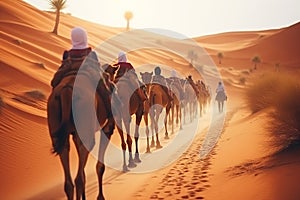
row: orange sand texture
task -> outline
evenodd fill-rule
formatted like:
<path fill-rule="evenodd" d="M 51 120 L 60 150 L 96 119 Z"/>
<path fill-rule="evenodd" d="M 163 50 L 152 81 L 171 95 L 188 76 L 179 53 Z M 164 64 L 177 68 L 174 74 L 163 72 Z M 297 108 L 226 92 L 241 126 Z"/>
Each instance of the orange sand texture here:
<path fill-rule="evenodd" d="M 269 144 L 268 134 L 265 128 L 269 121 L 267 109 L 252 115 L 245 102 L 243 94 L 246 85 L 239 84 L 240 77 L 244 76 L 249 81 L 267 71 L 275 71 L 275 63 L 280 63 L 280 70 L 299 75 L 300 57 L 300 23 L 292 26 L 275 30 L 222 33 L 193 39 L 208 52 L 218 66 L 227 90 L 229 98 L 226 107 L 226 118 L 221 137 L 213 151 L 204 159 L 200 160 L 199 153 L 206 129 L 205 125 L 200 134 L 196 135 L 189 149 L 174 162 L 162 169 L 154 172 L 141 174 L 123 173 L 107 167 L 104 178 L 104 194 L 107 199 L 199 199 L 222 200 L 226 199 L 291 200 L 300 199 L 299 181 L 300 177 L 300 162 L 299 151 L 279 155 L 275 157 L 269 156 L 275 151 Z M 62 13 L 58 36 L 51 33 L 56 14 L 41 11 L 22 1 L 0 1 L 0 50 L 0 94 L 6 105 L 1 109 L 0 120 L 0 199 L 66 199 L 63 189 L 63 174 L 59 159 L 50 153 L 51 146 L 46 117 L 46 100 L 51 91 L 50 81 L 60 64 L 62 52 L 70 47 L 69 35 L 73 26 L 83 26 L 88 32 L 90 46 L 95 47 L 103 41 L 125 30 L 124 29 L 104 26 L 82 20 Z M 147 63 L 163 63 L 167 66 L 171 66 L 184 76 L 195 73 L 193 68 L 183 59 L 173 53 L 156 50 L 140 50 L 129 54 L 130 61 L 136 66 Z M 95 170 L 95 159 L 90 157 L 86 168 L 87 178 L 86 192 L 88 199 L 95 199 L 97 195 L 97 180 Z M 242 73 L 253 67 L 251 60 L 256 54 L 263 60 L 254 73 Z M 73 144 L 71 145 L 71 164 L 73 177 L 76 173 L 77 157 Z M 173 43 L 174 39 L 149 33 L 154 42 Z M 44 99 L 38 100 L 26 95 L 27 91 L 39 90 L 47 97 Z M 111 140 L 118 145 L 120 140 L 116 131 Z M 217 52 L 223 52 L 222 64 L 218 64 Z M 102 49 L 103 53 L 110 54 L 111 49 Z M 211 106 L 217 106 L 213 100 Z M 121 46 L 115 48 L 122 50 Z"/>

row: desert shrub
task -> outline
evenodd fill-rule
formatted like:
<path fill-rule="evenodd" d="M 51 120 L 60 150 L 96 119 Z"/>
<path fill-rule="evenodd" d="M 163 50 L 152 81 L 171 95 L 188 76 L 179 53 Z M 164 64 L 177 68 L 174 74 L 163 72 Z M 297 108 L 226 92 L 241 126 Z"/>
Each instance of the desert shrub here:
<path fill-rule="evenodd" d="M 36 65 L 40 68 L 45 69 L 45 64 L 41 62 L 37 62 Z"/>
<path fill-rule="evenodd" d="M 245 75 L 250 75 L 250 74 L 249 70 L 243 70 L 241 73 Z"/>
<path fill-rule="evenodd" d="M 282 82 L 282 78 L 281 80 L 278 75 L 272 75 L 274 74 L 270 75 L 264 75 L 255 81 L 253 85 L 246 91 L 246 99 L 249 106 L 253 113 L 257 112 L 265 108 L 272 106 L 272 103 L 274 106 L 274 98 L 279 89 L 280 82 Z"/>
<path fill-rule="evenodd" d="M 260 78 L 253 86 L 248 89 L 247 94 L 247 100 L 252 111 L 255 112 L 268 107 L 273 107 L 271 115 L 272 119 L 272 124 L 271 122 L 269 128 L 272 135 L 272 140 L 276 145 L 284 148 L 284 149 L 288 148 L 296 143 L 299 145 L 300 137 L 300 87 L 299 80 L 295 77 L 289 76 L 282 74 L 276 74 L 266 75 Z"/>
<path fill-rule="evenodd" d="M 298 141 L 300 138 L 300 85 L 295 81 L 297 80 L 290 80 L 288 87 L 282 88 L 282 89 L 278 94 L 278 98 L 275 99 L 275 110 L 274 117 L 278 122 L 279 120 L 278 125 L 274 131 L 278 130 L 279 134 L 283 135 L 286 140 L 285 144 L 283 145 L 287 146 L 294 142 L 294 141 Z"/>
<path fill-rule="evenodd" d="M 23 44 L 22 40 L 16 39 L 13 41 L 18 45 L 22 45 Z"/>
<path fill-rule="evenodd" d="M 45 100 L 46 98 L 46 96 L 42 91 L 38 90 L 31 90 L 33 91 L 29 91 L 25 93 L 26 95 L 34 99 L 39 100 Z"/>
<path fill-rule="evenodd" d="M 243 85 L 246 83 L 246 78 L 244 77 L 240 77 L 239 79 L 239 83 Z"/>

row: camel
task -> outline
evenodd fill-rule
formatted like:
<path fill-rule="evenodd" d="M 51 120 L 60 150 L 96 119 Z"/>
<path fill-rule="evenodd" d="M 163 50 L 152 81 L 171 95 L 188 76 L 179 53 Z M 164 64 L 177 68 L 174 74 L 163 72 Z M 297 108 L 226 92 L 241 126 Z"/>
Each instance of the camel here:
<path fill-rule="evenodd" d="M 125 172 L 129 171 L 128 167 L 131 168 L 136 167 L 136 163 L 140 163 L 141 161 L 139 155 L 138 141 L 139 139 L 139 128 L 142 117 L 145 112 L 146 112 L 144 108 L 144 103 L 136 92 L 136 86 L 133 81 L 136 81 L 137 77 L 134 72 L 129 71 L 124 74 L 121 78 L 116 81 L 116 87 L 118 91 L 118 96 L 115 98 L 119 98 L 123 105 L 112 105 L 116 108 L 113 110 L 116 110 L 115 119 L 117 125 L 117 129 L 120 135 L 121 141 L 121 145 L 123 152 L 123 171 Z M 134 136 L 135 142 L 135 156 L 133 160 L 132 153 L 132 139 L 130 133 L 130 129 L 131 115 L 135 114 L 136 118 L 136 123 Z M 126 143 L 127 143 L 129 153 L 129 157 L 128 166 L 126 163 Z M 127 137 L 125 143 L 124 132 L 122 126 L 122 121 L 124 124 Z M 105 70 L 110 73 L 110 68 Z M 145 121 L 147 126 L 148 122 Z"/>
<path fill-rule="evenodd" d="M 165 139 L 169 138 L 168 134 L 167 125 L 167 117 L 170 111 L 170 110 L 172 103 L 169 99 L 169 98 L 165 91 L 160 84 L 157 83 L 147 82 L 152 79 L 152 77 L 153 73 L 146 72 L 144 73 L 140 72 L 141 76 L 144 83 L 148 83 L 148 93 L 150 104 L 151 110 L 150 108 L 149 113 L 151 120 L 151 126 L 152 136 L 151 147 L 154 147 L 155 145 L 154 139 L 154 135 L 156 135 L 156 148 L 162 148 L 162 147 L 159 140 L 158 133 L 158 123 L 159 117 L 164 107 L 166 110 L 166 115 L 164 120 L 165 132 Z M 147 134 L 147 149 L 150 149 L 149 144 L 149 138 Z M 154 132 L 155 129 L 155 134 Z"/>
<path fill-rule="evenodd" d="M 204 112 L 205 114 L 206 112 L 207 106 L 209 105 L 210 101 L 210 94 L 206 86 L 202 81 L 198 80 L 195 84 L 195 85 L 197 88 L 199 92 L 198 98 L 200 110 L 200 118 Z"/>
<path fill-rule="evenodd" d="M 102 186 L 103 176 L 105 170 L 104 157 L 105 152 L 114 129 L 114 121 L 112 117 L 110 105 L 106 105 L 109 100 L 112 87 L 108 80 L 108 76 L 101 77 L 101 73 L 99 63 L 91 60 L 88 56 L 81 68 L 80 66 L 84 58 L 78 59 L 72 59 L 68 61 L 72 66 L 77 63 L 80 68 L 70 73 L 65 75 L 58 85 L 54 88 L 48 99 L 47 108 L 48 125 L 54 153 L 58 155 L 62 164 L 65 178 L 64 189 L 66 195 L 69 200 L 73 199 L 74 195 L 74 186 L 70 171 L 69 157 L 70 143 L 69 138 L 72 134 L 77 151 L 79 159 L 77 175 L 75 179 L 76 193 L 76 199 L 86 199 L 85 192 L 85 168 L 89 153 L 95 145 L 95 132 L 100 129 L 101 139 L 98 155 L 98 161 L 96 165 L 99 187 L 98 200 L 104 199 Z"/>
<path fill-rule="evenodd" d="M 174 133 L 174 112 L 176 107 L 176 124 L 180 126 L 180 130 L 182 130 L 181 110 L 181 106 L 184 94 L 183 93 L 183 89 L 180 83 L 180 79 L 175 77 L 171 77 L 167 79 L 168 84 L 171 91 L 171 96 L 172 94 L 173 101 L 171 109 L 171 115 L 169 115 L 169 123 L 171 124 L 172 128 L 172 133 Z"/>
<path fill-rule="evenodd" d="M 191 123 L 196 116 L 197 108 L 197 103 L 198 97 L 197 90 L 195 90 L 193 86 L 190 82 L 188 78 L 186 79 L 182 79 L 181 82 L 182 85 L 184 90 L 183 109 L 183 120 L 185 124 L 186 122 L 187 109 L 189 112 L 189 117 Z"/>

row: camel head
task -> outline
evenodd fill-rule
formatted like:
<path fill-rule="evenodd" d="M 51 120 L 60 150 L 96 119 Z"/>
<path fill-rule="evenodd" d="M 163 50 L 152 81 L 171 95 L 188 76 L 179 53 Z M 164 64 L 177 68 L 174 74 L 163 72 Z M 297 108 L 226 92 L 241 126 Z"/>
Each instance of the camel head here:
<path fill-rule="evenodd" d="M 147 84 L 151 82 L 153 74 L 153 72 L 143 72 L 145 73 L 141 72 L 140 73 L 143 83 Z"/>

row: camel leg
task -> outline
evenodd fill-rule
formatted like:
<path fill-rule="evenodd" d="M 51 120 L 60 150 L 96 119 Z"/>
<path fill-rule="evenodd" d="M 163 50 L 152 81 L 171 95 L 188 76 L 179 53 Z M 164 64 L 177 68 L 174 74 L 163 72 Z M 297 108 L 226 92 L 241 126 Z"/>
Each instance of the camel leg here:
<path fill-rule="evenodd" d="M 196 107 L 197 107 L 197 110 L 199 108 L 199 115 L 201 118 L 202 114 L 202 102 L 196 102 L 198 103 Z M 197 116 L 196 114 L 195 117 Z M 199 106 L 198 105 L 199 103 Z"/>
<path fill-rule="evenodd" d="M 117 123 L 117 129 L 121 139 L 121 146 L 123 154 L 123 172 L 127 172 L 130 170 L 127 168 L 126 159 L 126 143 L 125 141 L 123 132 L 122 127 L 118 127 L 123 125 L 121 124 L 122 122 L 118 120 L 115 121 L 117 121 L 116 125 Z"/>
<path fill-rule="evenodd" d="M 67 196 L 68 200 L 73 200 L 74 190 L 74 185 L 71 176 L 70 172 L 69 157 L 69 149 L 70 151 L 69 139 L 67 139 L 66 145 L 65 147 L 59 156 L 63 167 L 65 178 L 64 190 Z"/>
<path fill-rule="evenodd" d="M 128 133 L 127 135 L 127 140 L 126 140 L 129 152 L 129 156 L 128 165 L 129 168 L 132 168 L 137 166 L 134 162 L 132 155 L 132 139 L 130 135 Z"/>
<path fill-rule="evenodd" d="M 125 129 L 127 133 L 127 138 L 126 142 L 128 147 L 129 154 L 128 167 L 131 168 L 138 166 L 134 163 L 134 162 L 132 154 L 132 139 L 130 135 L 130 119 L 125 117 L 124 119 L 125 119 L 124 121 Z"/>
<path fill-rule="evenodd" d="M 179 121 L 179 105 L 176 105 L 176 125 L 178 125 Z"/>
<path fill-rule="evenodd" d="M 179 123 L 180 130 L 184 129 L 182 127 L 182 119 L 181 110 L 181 106 L 179 105 L 176 106 L 176 110 L 177 120 L 176 119 L 177 123 L 176 121 L 177 125 Z"/>
<path fill-rule="evenodd" d="M 96 170 L 98 178 L 99 193 L 97 199 L 98 200 L 104 200 L 103 191 L 102 184 L 103 186 L 103 176 L 105 169 L 104 159 L 104 155 L 106 150 L 111 136 L 113 132 L 113 127 L 111 127 L 109 131 L 106 133 L 105 133 L 101 131 L 100 134 L 101 134 L 100 139 L 100 143 L 98 155 L 98 161 L 96 165 Z"/>
<path fill-rule="evenodd" d="M 167 105 L 166 110 L 166 116 L 164 120 L 165 130 L 165 139 L 169 139 L 168 132 L 167 127 L 168 129 L 167 124 L 167 116 L 169 115 L 171 107 L 171 105 Z"/>
<path fill-rule="evenodd" d="M 162 148 L 162 147 L 159 140 L 158 129 L 158 125 L 159 117 L 162 111 L 162 108 L 157 108 L 156 112 L 155 121 L 155 125 L 154 123 L 155 127 L 156 141 L 156 147 L 157 149 Z"/>
<path fill-rule="evenodd" d="M 183 106 L 183 110 L 184 122 L 182 123 L 186 124 L 186 117 L 187 109 L 186 111 L 187 107 L 187 106 L 185 103 Z"/>
<path fill-rule="evenodd" d="M 144 115 L 144 121 L 146 125 L 146 132 L 147 142 L 146 153 L 151 153 L 150 149 L 149 140 L 149 134 L 148 119 L 148 115 L 146 112 Z"/>
<path fill-rule="evenodd" d="M 89 152 L 85 147 L 81 141 L 77 133 L 73 136 L 73 140 L 75 144 L 77 151 L 79 159 L 78 170 L 77 175 L 75 179 L 76 191 L 76 199 L 78 199 L 78 200 L 82 198 L 84 200 L 86 199 L 85 194 L 85 187 L 86 179 L 84 169 L 86 165 L 89 153 Z"/>
<path fill-rule="evenodd" d="M 171 108 L 171 112 L 172 118 L 168 120 L 172 121 L 171 122 L 172 130 L 172 134 L 174 134 L 174 116 L 175 106 L 176 106 L 174 102 Z"/>
<path fill-rule="evenodd" d="M 155 113 L 154 109 L 155 108 L 151 109 L 149 115 L 150 113 L 151 123 L 151 132 L 152 134 L 151 147 L 155 147 L 155 142 L 154 138 L 155 132 L 155 123 L 156 125 L 155 119 L 155 115 L 154 117 Z"/>
<path fill-rule="evenodd" d="M 174 113 L 171 113 L 168 115 L 169 119 L 169 125 L 171 125 L 172 120 L 170 119 L 174 116 L 172 114 Z"/>
<path fill-rule="evenodd" d="M 189 110 L 190 118 L 190 122 L 194 121 L 193 120 L 193 115 L 192 102 L 190 102 L 189 105 Z"/>
<path fill-rule="evenodd" d="M 142 112 L 137 114 L 136 115 L 136 123 L 135 132 L 134 139 L 135 137 L 136 150 L 134 160 L 134 162 L 139 163 L 141 162 L 139 155 L 138 145 L 139 133 L 139 128 L 142 117 Z"/>

